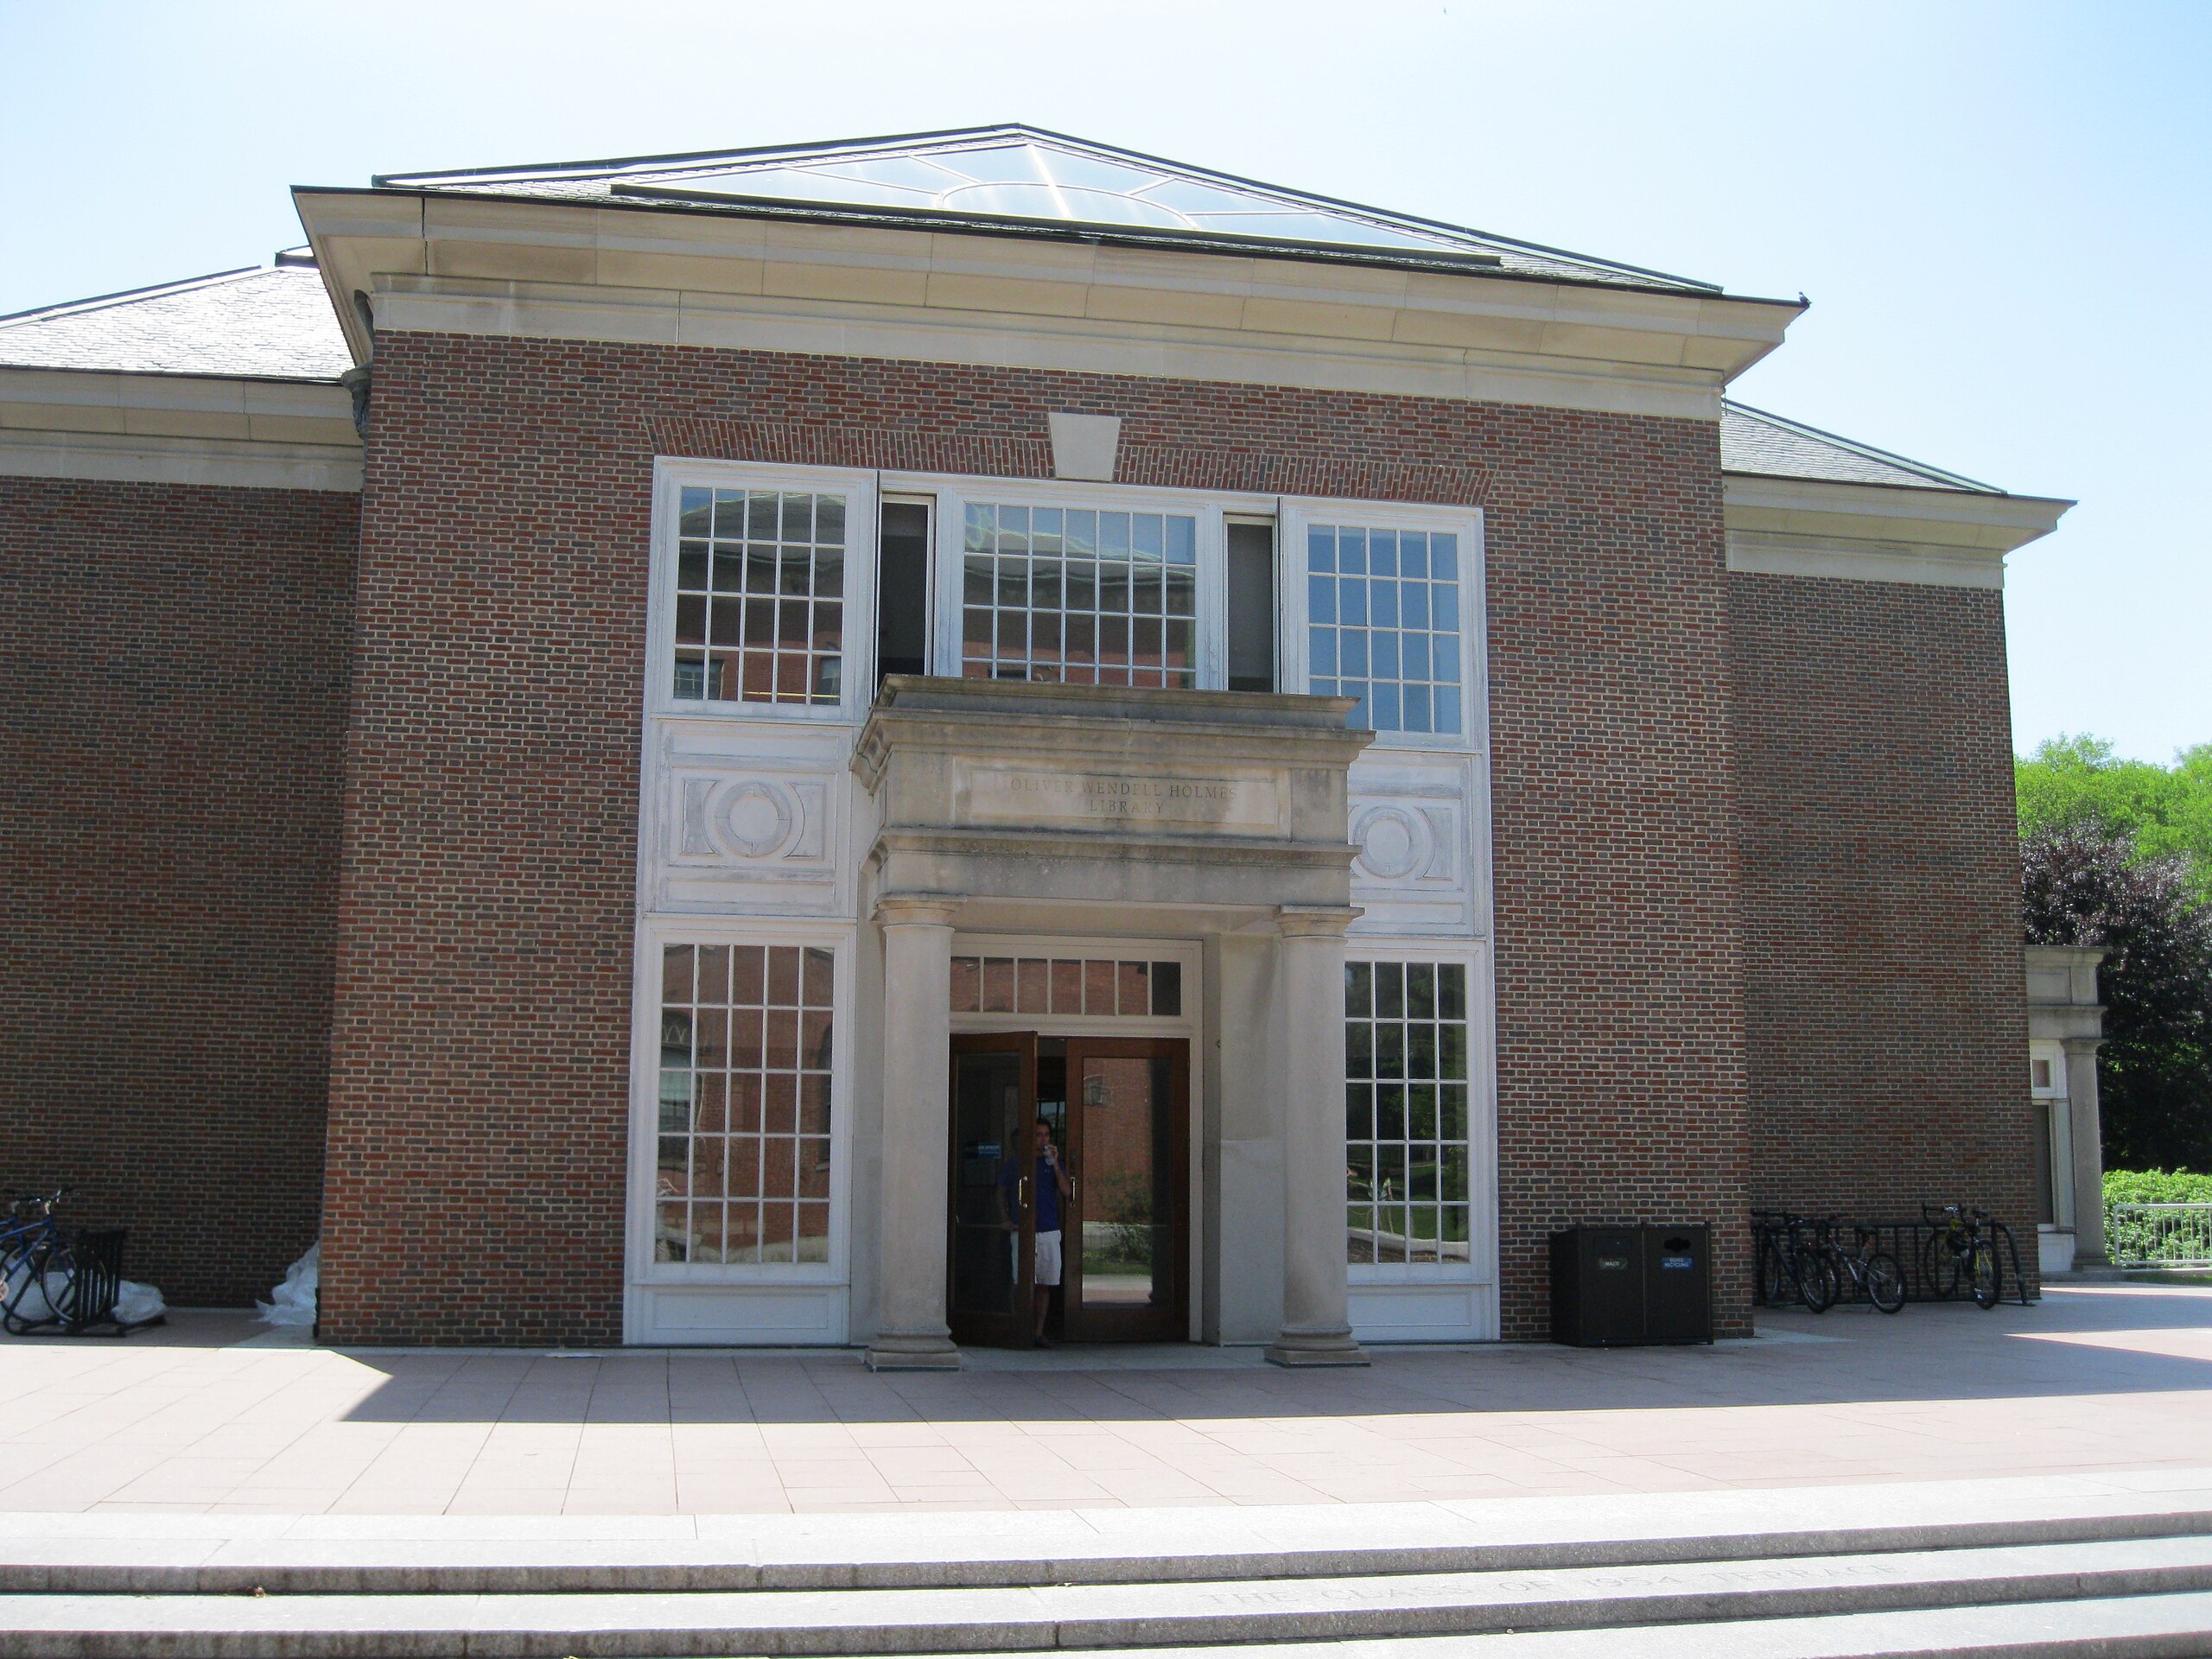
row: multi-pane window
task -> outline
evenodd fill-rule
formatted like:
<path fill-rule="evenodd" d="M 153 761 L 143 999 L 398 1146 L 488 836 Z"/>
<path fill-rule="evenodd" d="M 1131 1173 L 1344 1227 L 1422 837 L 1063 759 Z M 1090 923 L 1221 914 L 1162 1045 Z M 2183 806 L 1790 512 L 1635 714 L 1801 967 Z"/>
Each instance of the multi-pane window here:
<path fill-rule="evenodd" d="M 1346 966 L 1348 1259 L 1352 1263 L 1452 1263 L 1469 1261 L 1470 1128 L 1467 969 L 1462 963 L 1350 962 Z"/>
<path fill-rule="evenodd" d="M 962 671 L 964 677 L 1189 689 L 1196 683 L 1196 518 L 1183 515 L 969 503 L 964 514 Z"/>
<path fill-rule="evenodd" d="M 1181 1016 L 1182 964 L 1173 960 L 1088 959 L 1084 960 L 957 956 L 952 959 L 950 1005 L 952 1012 L 1042 1014 L 1094 1016 Z"/>
<path fill-rule="evenodd" d="M 1308 529 L 1309 686 L 1313 694 L 1349 696 L 1360 701 L 1352 722 L 1378 730 L 1457 734 L 1461 726 L 1459 537 L 1455 533 L 1314 524 Z"/>
<path fill-rule="evenodd" d="M 840 700 L 847 531 L 846 497 L 837 493 L 685 487 L 681 497 L 677 584 L 673 694 L 677 699 L 834 705 Z"/>
<path fill-rule="evenodd" d="M 786 945 L 681 945 L 664 950 L 655 1258 L 663 1262 L 805 1263 L 827 1261 L 830 1230 L 833 951 Z"/>

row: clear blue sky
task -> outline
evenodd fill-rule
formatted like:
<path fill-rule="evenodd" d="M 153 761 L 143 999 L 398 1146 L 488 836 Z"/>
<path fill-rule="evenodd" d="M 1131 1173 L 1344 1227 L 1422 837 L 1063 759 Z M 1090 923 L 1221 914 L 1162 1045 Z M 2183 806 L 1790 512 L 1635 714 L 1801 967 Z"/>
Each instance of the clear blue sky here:
<path fill-rule="evenodd" d="M 715 148 L 1017 119 L 1262 178 L 1721 282 L 1734 291 L 1812 297 L 1784 348 L 1735 386 L 1744 400 L 2012 489 L 2081 500 L 2058 533 L 2013 556 L 2007 597 L 2017 744 L 2088 730 L 2145 760 L 2212 739 L 2212 538 L 2193 492 L 2212 475 L 2212 340 L 2201 296 L 2212 246 L 2212 3 L 1071 3 L 531 4 L 73 3 L 0 0 L 0 161 L 12 200 L 0 249 L 0 312 L 259 261 L 300 238 L 288 185 L 362 182 L 371 172 Z"/>

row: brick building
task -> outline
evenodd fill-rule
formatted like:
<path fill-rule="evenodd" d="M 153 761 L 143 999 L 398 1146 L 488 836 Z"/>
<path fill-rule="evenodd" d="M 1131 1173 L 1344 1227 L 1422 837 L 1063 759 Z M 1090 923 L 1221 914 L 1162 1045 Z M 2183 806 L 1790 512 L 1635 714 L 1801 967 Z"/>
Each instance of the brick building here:
<path fill-rule="evenodd" d="M 1965 1194 L 2033 1231 L 2001 598 L 2004 555 L 2053 527 L 2065 503 L 2010 494 L 1723 400 L 1802 306 L 1285 190 L 1015 127 L 815 148 L 403 177 L 296 193 L 308 243 L 252 269 L 0 319 L 3 1179 L 79 1185 L 79 1216 L 130 1226 L 135 1268 L 181 1301 L 242 1301 L 320 1236 L 327 1339 L 476 1343 L 854 1342 L 885 1365 L 951 1363 L 956 1341 L 1026 1341 L 1038 1114 L 1073 1173 L 1060 1334 L 1266 1343 L 1290 1363 L 1357 1358 L 1357 1342 L 1541 1335 L 1547 1231 L 1574 1219 L 1711 1219 L 1722 1329 L 1748 1323 L 1750 1207 L 1887 1208 Z"/>

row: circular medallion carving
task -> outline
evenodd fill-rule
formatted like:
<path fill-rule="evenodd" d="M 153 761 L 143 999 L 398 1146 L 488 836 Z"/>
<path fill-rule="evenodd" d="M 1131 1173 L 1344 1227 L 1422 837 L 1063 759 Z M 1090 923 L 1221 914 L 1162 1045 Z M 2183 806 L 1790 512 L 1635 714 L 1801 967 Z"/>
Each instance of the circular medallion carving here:
<path fill-rule="evenodd" d="M 1421 827 L 1411 814 L 1395 806 L 1382 805 L 1370 808 L 1360 817 L 1353 837 L 1361 849 L 1357 861 L 1369 875 L 1393 881 L 1410 875 L 1421 862 L 1425 838 Z"/>
<path fill-rule="evenodd" d="M 733 854 L 745 858 L 763 858 L 780 849 L 790 837 L 793 822 L 793 809 L 790 797 L 784 790 L 754 779 L 735 784 L 724 797 L 716 817 L 722 840 Z"/>

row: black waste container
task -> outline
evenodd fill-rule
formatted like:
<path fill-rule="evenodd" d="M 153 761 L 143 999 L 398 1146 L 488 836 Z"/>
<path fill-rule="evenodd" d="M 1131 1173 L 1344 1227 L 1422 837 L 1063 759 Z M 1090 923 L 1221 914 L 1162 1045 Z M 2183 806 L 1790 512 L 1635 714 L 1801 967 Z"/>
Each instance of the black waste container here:
<path fill-rule="evenodd" d="M 1645 1341 L 1655 1344 L 1713 1342 L 1709 1227 L 1704 1224 L 1663 1225 L 1647 1224 L 1641 1227 L 1643 1289 L 1644 1309 Z"/>
<path fill-rule="evenodd" d="M 1552 1340 L 1572 1345 L 1629 1345 L 1645 1342 L 1644 1278 L 1640 1230 L 1636 1225 L 1580 1225 L 1550 1234 Z"/>

